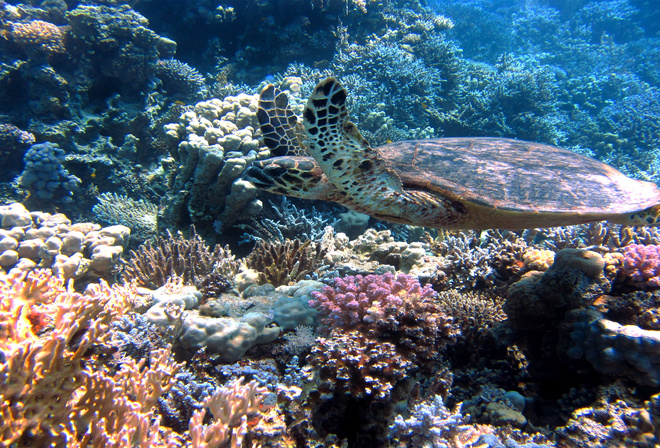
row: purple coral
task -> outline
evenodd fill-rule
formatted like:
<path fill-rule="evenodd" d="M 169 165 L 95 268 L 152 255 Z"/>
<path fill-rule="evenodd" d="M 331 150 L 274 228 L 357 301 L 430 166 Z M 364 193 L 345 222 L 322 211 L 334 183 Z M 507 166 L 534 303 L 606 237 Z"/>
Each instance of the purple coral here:
<path fill-rule="evenodd" d="M 320 291 L 312 292 L 313 299 L 308 303 L 319 311 L 320 317 L 320 323 L 331 329 L 338 328 L 351 328 L 364 323 L 369 324 L 384 319 L 387 315 L 396 314 L 403 308 L 407 308 L 409 304 L 421 303 L 426 300 L 435 298 L 436 292 L 428 285 L 422 287 L 417 279 L 408 275 L 402 274 L 395 276 L 389 272 L 383 275 L 349 276 L 342 278 L 335 278 L 334 287 L 326 286 Z"/>
<path fill-rule="evenodd" d="M 417 279 L 408 275 L 400 274 L 396 276 L 388 273 L 383 275 L 351 276 L 335 279 L 334 287 L 325 287 L 319 292 L 312 292 L 313 298 L 309 303 L 319 311 L 320 322 L 332 336 L 348 331 L 357 331 L 381 343 L 390 341 L 405 358 L 419 365 L 431 366 L 440 358 L 440 354 L 448 342 L 455 340 L 457 329 L 452 323 L 452 318 L 445 314 L 436 300 L 436 294 L 430 286 L 421 286 Z"/>
<path fill-rule="evenodd" d="M 622 271 L 626 276 L 631 278 L 635 286 L 647 289 L 651 289 L 660 288 L 660 245 L 652 245 L 630 244 L 624 248 L 623 256 L 624 255 Z"/>

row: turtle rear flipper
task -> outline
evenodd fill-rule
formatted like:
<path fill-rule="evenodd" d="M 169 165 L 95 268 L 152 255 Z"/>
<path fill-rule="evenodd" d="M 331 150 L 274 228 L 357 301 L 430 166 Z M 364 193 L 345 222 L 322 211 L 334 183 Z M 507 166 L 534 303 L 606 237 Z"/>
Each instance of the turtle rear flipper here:
<path fill-rule="evenodd" d="M 303 156 L 307 154 L 302 145 L 302 134 L 304 130 L 297 117 L 289 105 L 288 97 L 285 93 L 269 83 L 261 92 L 258 105 L 257 116 L 263 136 L 265 145 L 271 149 L 271 153 L 275 156 Z"/>

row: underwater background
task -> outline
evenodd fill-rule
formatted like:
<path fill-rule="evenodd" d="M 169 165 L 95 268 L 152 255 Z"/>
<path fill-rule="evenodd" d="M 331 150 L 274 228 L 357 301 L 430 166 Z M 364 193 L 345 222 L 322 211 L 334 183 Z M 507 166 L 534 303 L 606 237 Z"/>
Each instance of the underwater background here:
<path fill-rule="evenodd" d="M 269 82 L 287 93 L 292 110 L 299 116 L 318 81 L 333 75 L 347 88 L 350 117 L 373 147 L 397 140 L 449 137 L 507 137 L 559 146 L 612 165 L 632 178 L 660 182 L 660 4 L 653 0 L 483 0 L 453 1 L 391 0 L 270 0 L 0 1 L 0 429 L 0 447 L 544 447 L 655 447 L 660 443 L 660 232 L 654 227 L 629 227 L 604 223 L 519 231 L 442 231 L 383 222 L 332 203 L 293 199 L 262 192 L 241 177 L 252 162 L 273 156 L 262 138 L 257 115 L 258 94 Z"/>

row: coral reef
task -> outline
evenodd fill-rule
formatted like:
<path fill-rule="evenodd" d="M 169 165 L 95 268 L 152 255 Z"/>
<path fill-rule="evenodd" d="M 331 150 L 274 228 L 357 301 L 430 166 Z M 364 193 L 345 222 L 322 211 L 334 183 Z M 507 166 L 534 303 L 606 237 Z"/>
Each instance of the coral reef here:
<path fill-rule="evenodd" d="M 52 201 L 66 203 L 72 201 L 71 195 L 77 190 L 81 180 L 74 176 L 69 174 L 62 164 L 66 153 L 56 145 L 49 143 L 31 145 L 24 157 L 25 168 L 20 178 L 20 185 L 38 200 L 44 203 Z"/>
<path fill-rule="evenodd" d="M 303 242 L 298 239 L 281 242 L 275 242 L 259 241 L 251 253 L 245 260 L 245 264 L 248 268 L 258 271 L 260 282 L 267 282 L 277 286 L 292 284 L 304 279 L 318 269 L 323 262 L 325 251 L 321 243 L 308 240 Z"/>
<path fill-rule="evenodd" d="M 128 241 L 131 230 L 123 226 L 113 226 L 102 228 L 99 224 L 85 223 L 72 223 L 67 217 L 61 214 L 52 215 L 44 212 L 30 212 L 22 205 L 17 202 L 6 206 L 0 206 L 1 225 L 0 234 L 0 266 L 6 271 L 27 271 L 38 268 L 50 268 L 61 278 L 88 281 L 98 278 L 112 279 L 119 271 L 122 264 L 121 255 Z"/>

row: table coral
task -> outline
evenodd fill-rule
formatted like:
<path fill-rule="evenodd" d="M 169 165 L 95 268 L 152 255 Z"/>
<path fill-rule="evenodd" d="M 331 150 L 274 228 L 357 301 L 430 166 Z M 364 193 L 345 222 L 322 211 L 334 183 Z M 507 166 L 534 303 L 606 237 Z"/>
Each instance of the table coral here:
<path fill-rule="evenodd" d="M 624 257 L 621 271 L 625 275 L 630 278 L 635 286 L 644 289 L 651 289 L 660 288 L 660 245 L 652 245 L 630 244 L 624 248 L 623 253 Z"/>

